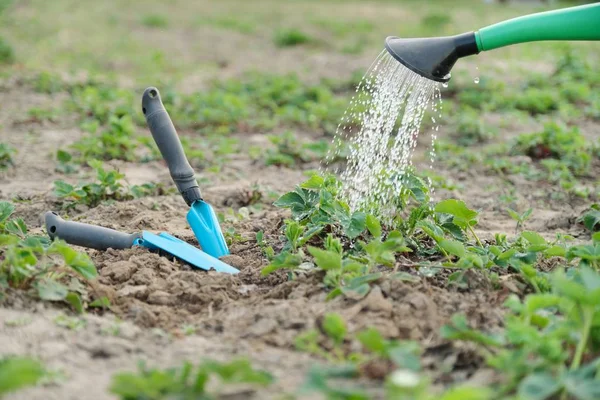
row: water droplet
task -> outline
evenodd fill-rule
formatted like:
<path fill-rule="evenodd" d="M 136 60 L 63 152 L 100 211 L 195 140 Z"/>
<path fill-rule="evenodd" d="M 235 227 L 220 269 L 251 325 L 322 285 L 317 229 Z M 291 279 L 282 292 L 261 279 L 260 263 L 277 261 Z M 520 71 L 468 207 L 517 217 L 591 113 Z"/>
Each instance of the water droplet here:
<path fill-rule="evenodd" d="M 445 83 L 442 83 L 442 85 L 444 88 L 448 88 L 448 86 L 449 86 L 447 82 L 443 82 Z"/>
<path fill-rule="evenodd" d="M 475 77 L 474 79 L 474 83 L 477 84 L 479 84 L 480 80 L 480 79 L 479 77 Z"/>

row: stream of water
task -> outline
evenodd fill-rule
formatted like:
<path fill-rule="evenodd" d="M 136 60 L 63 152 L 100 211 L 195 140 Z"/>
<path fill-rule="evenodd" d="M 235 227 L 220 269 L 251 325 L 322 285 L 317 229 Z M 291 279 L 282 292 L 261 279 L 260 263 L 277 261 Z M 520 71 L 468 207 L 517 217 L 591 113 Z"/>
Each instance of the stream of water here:
<path fill-rule="evenodd" d="M 329 161 L 339 156 L 345 142 L 349 147 L 349 151 L 346 155 L 345 169 L 339 173 L 342 184 L 341 195 L 353 211 L 359 210 L 378 216 L 382 223 L 390 223 L 397 212 L 397 199 L 402 190 L 405 173 L 410 165 L 425 111 L 431 107 L 435 116 L 439 116 L 439 106 L 441 102 L 440 83 L 424 78 L 405 67 L 384 50 L 375 60 L 357 87 L 356 92 L 338 127 L 330 153 L 326 160 Z M 436 133 L 432 132 L 432 142 Z M 431 121 L 436 123 L 434 116 Z"/>

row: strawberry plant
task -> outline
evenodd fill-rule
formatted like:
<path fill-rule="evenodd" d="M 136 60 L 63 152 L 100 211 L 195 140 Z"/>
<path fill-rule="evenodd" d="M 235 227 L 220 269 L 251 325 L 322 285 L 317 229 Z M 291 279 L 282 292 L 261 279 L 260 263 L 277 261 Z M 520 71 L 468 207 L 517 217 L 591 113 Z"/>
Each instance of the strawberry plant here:
<path fill-rule="evenodd" d="M 84 308 L 84 301 L 87 296 L 87 292 L 80 280 L 94 279 L 97 275 L 96 268 L 86 253 L 78 252 L 73 249 L 64 242 L 59 240 L 52 242 L 46 237 L 30 234 L 23 220 L 19 218 L 10 219 L 15 207 L 9 202 L 0 202 L 0 287 L 26 290 L 33 293 L 42 300 L 57 301 L 68 303 L 78 312 L 82 312 Z"/>
<path fill-rule="evenodd" d="M 497 388 L 499 396 L 506 396 L 516 392 L 522 398 L 549 399 L 559 395 L 563 398 L 592 399 L 600 395 L 600 383 L 597 378 L 597 372 L 600 362 L 596 350 L 600 340 L 597 334 L 597 321 L 600 314 L 600 304 L 598 297 L 600 290 L 600 275 L 595 271 L 584 266 L 577 269 L 558 269 L 550 276 L 551 292 L 529 295 L 522 300 L 513 295 L 504 303 L 509 310 L 503 330 L 494 334 L 483 333 L 469 328 L 463 315 L 456 315 L 451 324 L 443 328 L 442 333 L 446 338 L 454 340 L 467 340 L 477 343 L 490 366 L 500 372 L 503 379 Z"/>
<path fill-rule="evenodd" d="M 242 359 L 229 362 L 219 362 L 210 360 L 204 361 L 196 366 L 186 361 L 180 368 L 159 369 L 149 368 L 141 363 L 138 373 L 120 373 L 113 376 L 110 391 L 123 400 L 135 400 L 139 399 L 158 400 L 167 398 L 190 399 L 214 399 L 219 398 L 219 392 L 209 391 L 209 383 L 216 378 L 221 385 L 249 384 L 263 386 L 270 385 L 274 378 L 267 372 L 253 369 L 249 361 Z"/>
<path fill-rule="evenodd" d="M 95 207 L 103 201 L 112 200 L 120 201 L 147 196 L 164 194 L 164 191 L 161 186 L 151 183 L 140 185 L 127 186 L 123 181 L 125 175 L 116 170 L 106 170 L 101 161 L 95 160 L 88 162 L 88 165 L 95 169 L 97 182 L 84 184 L 80 186 L 71 185 L 61 180 L 54 181 L 54 192 L 57 197 L 66 201 L 66 208 L 74 207 L 79 204 L 84 204 L 90 207 Z"/>
<path fill-rule="evenodd" d="M 14 165 L 13 156 L 16 152 L 16 150 L 11 146 L 5 143 L 0 143 L 0 170 L 3 170 L 13 165 Z"/>

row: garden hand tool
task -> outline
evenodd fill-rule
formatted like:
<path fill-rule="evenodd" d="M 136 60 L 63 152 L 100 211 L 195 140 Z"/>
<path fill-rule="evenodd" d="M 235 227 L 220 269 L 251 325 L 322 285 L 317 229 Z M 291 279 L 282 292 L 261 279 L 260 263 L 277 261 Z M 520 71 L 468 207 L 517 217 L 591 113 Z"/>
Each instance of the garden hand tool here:
<path fill-rule="evenodd" d="M 56 236 L 69 244 L 102 250 L 110 248 L 117 249 L 123 249 L 140 246 L 153 250 L 162 250 L 184 261 L 201 269 L 233 274 L 237 274 L 239 270 L 209 255 L 197 248 L 175 237 L 163 232 L 157 235 L 146 231 L 130 234 L 121 232 L 111 229 L 94 225 L 64 220 L 57 214 L 53 212 L 46 212 L 45 217 L 45 223 L 48 234 L 53 240 Z"/>
<path fill-rule="evenodd" d="M 427 38 L 400 38 L 391 36 L 385 39 L 385 46 L 387 50 L 395 59 L 414 72 L 426 78 L 440 82 L 447 82 L 450 78 L 450 71 L 458 59 L 464 57 L 510 45 L 527 42 L 557 40 L 589 41 L 600 40 L 600 3 L 565 8 L 532 14 L 511 19 L 471 32 L 461 34 L 454 36 Z"/>
<path fill-rule="evenodd" d="M 213 208 L 203 200 L 195 176 L 194 172 L 185 155 L 180 141 L 174 126 L 161 100 L 158 90 L 152 86 L 144 91 L 142 99 L 142 110 L 145 116 L 147 124 L 158 147 L 170 170 L 170 174 L 178 189 L 190 209 L 187 215 L 187 220 L 193 231 L 203 251 L 214 257 L 219 257 L 230 254 Z"/>

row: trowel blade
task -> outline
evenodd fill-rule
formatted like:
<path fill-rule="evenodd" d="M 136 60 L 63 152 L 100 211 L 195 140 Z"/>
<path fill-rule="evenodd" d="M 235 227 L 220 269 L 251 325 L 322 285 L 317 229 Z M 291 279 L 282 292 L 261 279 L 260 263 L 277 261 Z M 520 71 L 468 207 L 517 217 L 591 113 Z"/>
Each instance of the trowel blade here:
<path fill-rule="evenodd" d="M 212 256 L 218 258 L 230 254 L 216 215 L 212 207 L 207 203 L 203 201 L 195 201 L 187 214 L 187 220 L 193 231 L 203 251 Z"/>
<path fill-rule="evenodd" d="M 141 239 L 138 244 L 151 249 L 160 249 L 203 270 L 214 270 L 218 272 L 233 274 L 239 273 L 239 270 L 227 264 L 191 245 L 173 236 L 163 232 L 158 235 L 144 231 Z"/>

